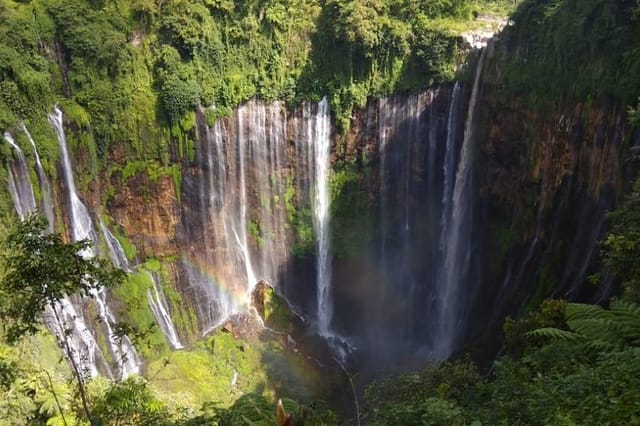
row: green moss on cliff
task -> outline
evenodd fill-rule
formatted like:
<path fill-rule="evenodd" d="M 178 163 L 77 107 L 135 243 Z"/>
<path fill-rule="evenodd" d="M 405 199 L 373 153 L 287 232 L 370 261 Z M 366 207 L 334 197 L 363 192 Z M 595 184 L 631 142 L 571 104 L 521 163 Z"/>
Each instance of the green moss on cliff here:
<path fill-rule="evenodd" d="M 339 257 L 355 256 L 361 253 L 371 241 L 372 237 L 371 233 L 373 228 L 373 209 L 365 185 L 363 173 L 356 169 L 356 165 L 347 165 L 332 174 L 330 179 L 331 195 L 331 239 L 333 254 Z"/>
<path fill-rule="evenodd" d="M 149 306 L 147 292 L 153 288 L 153 283 L 149 274 L 146 270 L 140 268 L 138 271 L 128 276 L 127 280 L 120 286 L 113 290 L 113 294 L 124 304 L 124 308 L 119 312 L 121 318 L 135 329 L 144 335 L 144 340 L 136 342 L 138 350 L 148 359 L 153 359 L 162 354 L 166 353 L 169 348 L 165 338 L 157 324 Z"/>
<path fill-rule="evenodd" d="M 198 321 L 195 309 L 184 301 L 181 294 L 174 287 L 168 272 L 171 268 L 171 264 L 176 259 L 166 258 L 162 259 L 148 258 L 144 264 L 144 268 L 149 271 L 154 273 L 158 278 L 167 301 L 173 322 L 177 332 L 187 343 L 196 340 L 201 337 L 198 327 Z"/>
<path fill-rule="evenodd" d="M 504 43 L 494 61 L 500 66 L 496 77 L 507 92 L 526 97 L 534 105 L 553 105 L 563 101 L 598 99 L 603 96 L 613 96 L 629 104 L 636 99 L 640 91 L 640 34 L 637 30 L 640 20 L 640 8 L 635 0 L 612 1 L 608 0 L 526 0 L 520 5 L 513 16 L 514 25 L 506 30 L 501 39 Z"/>

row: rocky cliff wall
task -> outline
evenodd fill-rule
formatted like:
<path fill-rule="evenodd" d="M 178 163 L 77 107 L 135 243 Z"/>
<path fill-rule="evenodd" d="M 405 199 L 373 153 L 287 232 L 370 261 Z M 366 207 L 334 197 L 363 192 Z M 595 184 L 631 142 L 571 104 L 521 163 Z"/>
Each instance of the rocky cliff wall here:
<path fill-rule="evenodd" d="M 478 129 L 480 141 L 477 172 L 478 223 L 485 223 L 483 229 L 477 229 L 477 256 L 483 260 L 482 295 L 476 306 L 476 315 L 492 318 L 495 325 L 499 326 L 505 314 L 517 315 L 546 297 L 566 298 L 594 302 L 604 302 L 615 292 L 615 283 L 612 277 L 605 275 L 594 281 L 589 277 L 599 269 L 600 240 L 606 232 L 606 212 L 612 210 L 633 175 L 633 165 L 629 160 L 630 146 L 638 143 L 638 132 L 633 130 L 628 123 L 626 105 L 610 96 L 597 99 L 563 99 L 552 104 L 534 105 L 526 95 L 513 96 L 502 84 L 501 55 L 507 54 L 506 42 L 498 42 L 485 74 Z"/>
<path fill-rule="evenodd" d="M 426 358 L 436 356 L 438 342 L 433 339 L 445 306 L 459 317 L 457 348 L 488 329 L 473 326 L 491 321 L 497 330 L 505 313 L 515 313 L 546 296 L 606 300 L 614 287 L 611 279 L 594 288 L 586 282 L 598 263 L 598 241 L 605 229 L 605 212 L 613 207 L 626 180 L 623 175 L 627 148 L 638 141 L 627 123 L 625 107 L 612 99 L 584 102 L 568 102 L 540 110 L 505 92 L 500 85 L 498 61 L 489 60 L 478 91 L 477 120 L 469 127 L 474 134 L 474 178 L 468 198 L 472 215 L 468 240 L 464 244 L 466 278 L 454 298 L 441 288 L 441 267 L 446 261 L 446 227 L 468 114 L 471 83 L 440 87 L 418 94 L 400 94 L 371 102 L 353 114 L 349 134 L 332 134 L 332 228 L 334 328 L 369 350 L 390 341 L 397 350 L 379 354 L 378 364 L 400 352 L 421 351 Z M 310 149 L 322 123 L 317 104 L 287 112 L 283 105 L 251 101 L 215 124 L 208 123 L 206 111 L 200 112 L 186 140 L 173 139 L 171 162 L 132 161 L 122 152 L 110 151 L 108 165 L 84 186 L 83 197 L 96 217 L 107 214 L 110 227 L 137 249 L 128 254 L 134 264 L 161 260 L 165 285 L 176 291 L 168 306 L 181 319 L 176 326 L 184 341 L 198 337 L 244 303 L 247 290 L 260 279 L 266 279 L 286 294 L 311 321 L 317 316 L 313 220 L 313 155 Z M 77 144 L 74 161 L 78 174 L 90 175 L 96 161 L 84 144 Z M 58 223 L 64 216 L 64 198 L 59 196 Z M 53 194 L 66 193 L 62 185 Z"/>

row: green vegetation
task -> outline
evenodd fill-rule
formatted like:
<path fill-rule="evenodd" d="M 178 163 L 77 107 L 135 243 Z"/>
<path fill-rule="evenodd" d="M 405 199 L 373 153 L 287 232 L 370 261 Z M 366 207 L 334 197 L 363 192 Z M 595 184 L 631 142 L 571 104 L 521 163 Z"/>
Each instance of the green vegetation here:
<path fill-rule="evenodd" d="M 162 275 L 162 263 L 151 260 L 113 290 L 123 304 L 121 316 L 131 322 L 114 324 L 117 333 L 125 333 L 134 339 L 143 337 L 147 342 L 135 341 L 149 362 L 146 368 L 147 379 L 133 377 L 123 381 L 109 382 L 103 378 L 89 380 L 78 364 L 69 340 L 71 334 L 59 316 L 57 303 L 65 296 L 76 295 L 90 296 L 93 288 L 121 283 L 125 275 L 97 258 L 84 258 L 81 252 L 89 247 L 89 242 L 64 243 L 59 234 L 46 234 L 44 221 L 34 216 L 17 224 L 2 243 L 2 265 L 4 274 L 0 283 L 0 315 L 2 322 L 0 345 L 0 392 L 3 396 L 0 408 L 4 420 L 17 424 L 96 425 L 144 425 L 239 424 L 239 420 L 258 418 L 264 424 L 274 423 L 276 397 L 285 394 L 295 395 L 299 400 L 310 401 L 314 395 L 329 395 L 330 389 L 343 378 L 288 347 L 288 341 L 279 334 L 266 330 L 249 317 L 238 323 L 238 327 L 250 326 L 240 335 L 230 334 L 236 325 L 229 325 L 189 349 L 170 353 L 161 333 L 153 328 L 154 318 L 149 310 L 146 294 L 153 284 L 149 271 Z M 331 411 L 318 411 L 287 399 L 286 406 L 301 419 L 314 419 L 318 425 L 322 418 L 333 419 Z M 61 359 L 53 345 L 53 335 L 40 333 L 45 309 L 50 311 L 61 328 L 58 343 L 65 357 Z M 286 305 L 278 305 L 275 298 L 269 298 L 270 318 L 285 321 L 288 316 Z M 244 412 L 252 404 L 263 411 Z"/>
<path fill-rule="evenodd" d="M 252 304 L 263 321 L 266 326 L 274 330 L 296 336 L 297 333 L 304 332 L 304 326 L 301 321 L 291 310 L 289 305 L 284 297 L 277 292 L 274 288 L 267 284 L 263 283 L 259 283 L 254 289 L 252 293 Z"/>
<path fill-rule="evenodd" d="M 240 3 L 228 1 L 184 0 L 169 2 L 137 1 L 89 2 L 85 0 L 35 0 L 28 2 L 1 0 L 0 5 L 0 50 L 2 83 L 0 89 L 0 128 L 13 128 L 20 118 L 41 121 L 56 101 L 60 101 L 70 121 L 80 128 L 91 126 L 98 154 L 103 157 L 112 144 L 124 144 L 131 156 L 146 159 L 160 158 L 171 138 L 191 130 L 193 120 L 183 120 L 199 105 L 216 105 L 221 114 L 254 96 L 267 100 L 283 99 L 290 103 L 317 99 L 328 94 L 339 121 L 346 128 L 351 107 L 363 104 L 367 97 L 397 90 L 414 90 L 452 79 L 457 65 L 461 60 L 459 32 L 484 24 L 473 20 L 473 13 L 491 11 L 504 12 L 515 3 L 507 0 L 443 0 L 436 2 L 368 0 L 344 1 L 277 0 Z"/>
<path fill-rule="evenodd" d="M 550 1 L 528 0 L 522 2 L 512 17 L 515 24 L 503 33 L 504 49 L 494 59 L 498 67 L 496 83 L 508 93 L 524 96 L 533 104 L 554 105 L 564 100 L 570 101 L 596 99 L 606 96 L 612 96 L 628 104 L 634 104 L 640 92 L 640 35 L 637 30 L 640 21 L 640 7 L 636 0 L 556 0 Z"/>
<path fill-rule="evenodd" d="M 138 341 L 136 346 L 141 350 L 146 359 L 153 359 L 168 352 L 169 347 L 162 332 L 156 324 L 156 321 L 149 307 L 149 303 L 147 294 L 153 287 L 152 279 L 148 271 L 143 268 L 139 268 L 135 273 L 129 275 L 123 283 L 111 292 L 124 304 L 118 315 L 130 326 L 143 333 L 144 341 Z"/>
<path fill-rule="evenodd" d="M 330 178 L 331 202 L 331 233 L 333 254 L 340 257 L 356 256 L 364 250 L 371 241 L 371 231 L 373 227 L 372 202 L 369 197 L 365 183 L 365 176 L 352 165 L 347 165 L 342 168 L 333 172 Z"/>
<path fill-rule="evenodd" d="M 103 286 L 112 286 L 122 281 L 123 273 L 115 268 L 108 262 L 94 258 L 83 258 L 82 253 L 90 247 L 90 242 L 64 243 L 60 234 L 45 234 L 46 225 L 44 220 L 36 216 L 31 216 L 16 225 L 9 233 L 3 243 L 2 264 L 5 273 L 0 282 L 0 316 L 7 341 L 11 343 L 17 342 L 23 335 L 36 333 L 42 321 L 45 309 L 50 308 L 55 312 L 57 302 L 67 296 L 78 294 L 84 296 L 91 296 L 91 291 Z"/>
<path fill-rule="evenodd" d="M 328 95 L 338 130 L 347 131 L 353 107 L 364 105 L 368 97 L 415 90 L 453 80 L 458 66 L 465 60 L 460 33 L 481 25 L 473 14 L 509 11 L 518 2 L 507 0 L 323 0 L 254 0 L 96 1 L 74 0 L 0 1 L 0 128 L 12 130 L 21 146 L 28 146 L 17 127 L 23 119 L 39 144 L 45 168 L 54 175 L 58 149 L 45 115 L 57 101 L 66 114 L 70 142 L 83 171 L 77 182 L 85 189 L 107 169 L 125 181 L 143 173 L 151 182 L 170 175 L 180 196 L 181 168 L 170 161 L 194 159 L 195 107 L 205 106 L 208 125 L 254 95 L 266 100 L 283 99 L 290 105 Z M 147 271 L 166 274 L 159 262 L 149 261 L 114 291 L 130 330 L 142 330 L 148 345 L 138 345 L 148 359 L 145 376 L 111 384 L 99 379 L 86 383 L 63 340 L 58 342 L 73 367 L 52 358 L 53 337 L 41 333 L 42 312 L 68 293 L 88 294 L 91 289 L 121 279 L 97 260 L 86 260 L 77 254 L 87 243 L 64 244 L 58 235 L 42 235 L 43 226 L 29 219 L 5 242 L 0 304 L 3 331 L 0 356 L 0 417 L 12 424 L 140 424 L 145 425 L 274 424 L 277 398 L 292 394 L 306 403 L 335 383 L 311 361 L 287 347 L 287 341 L 270 335 L 242 337 L 220 330 L 186 350 L 171 353 L 149 310 L 146 293 L 152 285 Z M 369 424 L 481 425 L 520 424 L 635 424 L 640 422 L 640 341 L 640 273 L 637 260 L 640 256 L 640 187 L 638 182 L 619 210 L 610 216 L 612 228 L 604 243 L 606 267 L 622 281 L 623 297 L 604 308 L 549 300 L 521 319 L 505 321 L 505 351 L 486 375 L 468 359 L 444 363 L 419 372 L 370 385 L 363 415 Z M 523 97 L 535 105 L 612 96 L 630 105 L 630 123 L 639 125 L 640 9 L 637 0 L 524 0 L 513 17 L 515 25 L 504 34 L 505 45 L 496 51 L 494 75 L 507 93 Z M 361 171 L 346 165 L 331 176 L 333 239 L 336 256 L 352 256 L 369 242 L 370 209 Z M 291 183 L 283 196 L 288 221 L 297 241 L 291 252 L 302 257 L 313 251 L 313 231 L 309 206 L 296 208 L 296 191 Z M 336 424 L 333 413 L 284 399 L 285 410 L 303 424 Z M 167 286 L 166 291 L 179 330 L 194 339 L 196 319 L 175 290 Z M 284 329 L 291 315 L 275 293 L 266 294 L 263 315 L 267 323 Z M 260 247 L 264 237 L 258 221 L 251 221 L 249 232 Z M 504 253 L 516 231 L 504 229 L 498 239 Z M 541 273 L 539 289 L 553 286 L 551 271 Z M 109 153 L 120 153 L 126 164 L 106 164 Z M 123 244 L 129 258 L 135 257 L 134 246 Z"/>
<path fill-rule="evenodd" d="M 563 328 L 544 328 L 524 333 L 530 326 L 539 326 L 558 319 L 554 314 L 550 317 L 548 312 L 557 312 L 558 303 L 552 302 L 543 311 L 520 322 L 511 322 L 507 330 L 509 346 L 508 354 L 495 361 L 490 376 L 482 378 L 474 364 L 468 360 L 447 362 L 419 373 L 373 384 L 367 391 L 369 406 L 367 413 L 372 424 L 414 424 L 447 425 L 451 424 L 530 425 L 560 424 L 567 425 L 634 424 L 639 420 L 637 409 L 640 399 L 638 380 L 640 372 L 640 350 L 637 334 L 640 324 L 640 306 L 627 302 L 614 304 L 611 311 L 589 305 L 567 305 L 567 322 L 556 323 Z M 551 343 L 542 343 L 544 338 L 558 339 Z"/>
<path fill-rule="evenodd" d="M 295 242 L 291 249 L 292 256 L 301 257 L 306 256 L 313 252 L 314 248 L 314 243 L 313 218 L 310 206 L 304 205 L 297 207 L 299 202 L 297 198 L 298 195 L 292 179 L 287 179 L 287 185 L 284 196 L 284 200 L 287 217 L 287 227 L 293 227 Z"/>
<path fill-rule="evenodd" d="M 64 416 L 69 425 L 75 424 L 76 417 L 71 411 L 76 402 L 73 387 L 69 384 L 72 374 L 66 361 L 60 358 L 54 337 L 49 333 L 42 332 L 22 339 L 18 345 L 8 346 L 4 341 L 0 342 L 0 393 L 2 397 L 0 401 L 0 418 L 6 425 L 31 424 L 43 424 L 50 420 L 54 424 L 61 424 Z"/>
<path fill-rule="evenodd" d="M 234 337 L 230 332 L 222 330 L 205 340 L 197 343 L 188 351 L 175 351 L 165 360 L 153 361 L 148 368 L 148 376 L 153 378 L 150 383 L 150 387 L 167 401 L 172 410 L 188 407 L 195 412 L 202 407 L 202 412 L 211 416 L 244 415 L 251 419 L 252 413 L 245 411 L 235 411 L 250 399 L 254 404 L 257 400 L 262 404 L 261 413 L 273 421 L 275 398 L 281 395 L 294 395 L 297 399 L 309 402 L 313 393 L 325 393 L 331 384 L 331 378 L 324 373 L 311 361 L 302 356 L 291 351 L 275 336 L 269 337 L 264 332 L 259 336 Z"/>
<path fill-rule="evenodd" d="M 52 316 L 50 320 L 57 329 L 58 344 L 66 359 L 72 367 L 75 382 L 82 404 L 82 411 L 90 418 L 90 404 L 86 392 L 84 375 L 70 342 L 71 337 L 68 327 L 60 312 L 60 303 L 63 298 L 76 295 L 92 298 L 92 292 L 100 287 L 117 285 L 124 277 L 122 271 L 116 269 L 108 262 L 83 255 L 90 247 L 90 241 L 81 241 L 74 243 L 64 243 L 60 234 L 46 234 L 47 222 L 38 216 L 33 215 L 20 222 L 11 229 L 3 242 L 2 263 L 4 274 L 0 283 L 0 317 L 2 321 L 2 334 L 6 342 L 11 345 L 18 343 L 25 336 L 35 334 L 43 324 L 45 310 L 49 310 Z"/>
<path fill-rule="evenodd" d="M 606 267 L 621 280 L 624 294 L 630 300 L 640 303 L 640 265 L 637 261 L 640 257 L 640 179 L 638 179 L 632 190 L 626 197 L 621 207 L 608 216 L 611 226 L 611 230 L 604 241 L 605 254 L 604 259 Z"/>

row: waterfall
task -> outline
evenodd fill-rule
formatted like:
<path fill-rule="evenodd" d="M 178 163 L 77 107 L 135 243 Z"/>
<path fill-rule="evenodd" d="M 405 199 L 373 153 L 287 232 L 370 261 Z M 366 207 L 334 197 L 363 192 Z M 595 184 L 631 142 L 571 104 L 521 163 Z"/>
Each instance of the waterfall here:
<path fill-rule="evenodd" d="M 54 312 L 47 310 L 45 314 L 45 321 L 60 341 L 68 340 L 71 351 L 75 363 L 80 366 L 83 371 L 91 377 L 98 376 L 98 364 L 99 362 L 108 377 L 113 378 L 112 373 L 99 346 L 96 341 L 94 336 L 68 296 L 59 301 L 53 309 Z"/>
<path fill-rule="evenodd" d="M 110 257 L 114 266 L 127 272 L 132 272 L 129 262 L 122 246 L 117 239 L 100 218 L 99 223 L 104 239 L 106 245 L 108 249 Z"/>
<path fill-rule="evenodd" d="M 435 119 L 434 112 L 435 108 L 429 108 L 429 126 L 428 135 L 429 141 L 428 148 L 427 183 L 429 202 L 435 202 L 435 176 L 437 168 L 436 163 L 439 126 L 439 121 Z M 439 95 L 437 89 L 430 93 L 431 96 L 430 103 Z M 456 96 L 456 88 L 458 85 L 457 82 L 452 95 L 451 106 L 453 106 Z M 420 109 L 418 108 L 414 115 L 416 117 L 419 113 Z M 417 119 L 413 122 L 418 123 Z M 446 138 L 450 138 L 448 134 Z M 449 132 L 452 129 L 448 128 Z"/>
<path fill-rule="evenodd" d="M 78 196 L 73 178 L 73 173 L 69 155 L 67 149 L 66 138 L 64 133 L 62 111 L 56 107 L 53 114 L 49 114 L 49 123 L 53 126 L 58 138 L 63 163 L 65 183 L 67 187 L 70 202 L 71 224 L 72 236 L 74 241 L 78 241 L 88 239 L 92 241 L 96 241 L 96 236 L 93 227 L 92 220 L 86 207 L 81 201 Z M 87 256 L 93 256 L 94 254 L 92 249 L 88 249 Z"/>
<path fill-rule="evenodd" d="M 456 81 L 453 91 L 448 114 L 447 127 L 447 134 L 443 172 L 444 178 L 442 200 L 442 210 L 440 224 L 441 233 L 440 238 L 440 250 L 444 250 L 445 246 L 451 213 L 451 201 L 452 201 L 455 170 L 456 134 L 458 119 L 457 114 L 460 97 L 460 84 Z"/>
<path fill-rule="evenodd" d="M 108 367 L 94 337 L 67 296 L 54 306 L 45 311 L 45 322 L 61 342 L 66 338 L 70 348 L 70 355 L 74 357 L 74 362 L 81 367 L 82 371 L 93 377 L 98 374 L 98 361 L 110 375 Z M 17 160 L 9 166 L 9 188 L 13 198 L 16 211 L 22 219 L 28 214 L 35 212 L 35 200 L 33 196 L 33 189 L 30 181 L 24 156 L 9 133 L 5 133 L 4 137 L 14 149 L 17 154 Z M 36 150 L 37 167 L 41 168 L 38 155 Z M 43 191 L 50 191 L 50 187 L 42 187 Z M 50 199 L 50 193 L 48 198 L 44 198 L 45 202 Z M 52 220 L 49 225 L 52 231 Z M 45 203 L 45 211 L 49 210 Z M 67 330 L 71 330 L 70 335 Z"/>
<path fill-rule="evenodd" d="M 282 280 L 298 230 L 296 220 L 307 220 L 316 237 L 316 250 L 318 254 L 318 289 L 315 304 L 323 330 L 327 331 L 331 315 L 329 233 L 329 191 L 330 119 L 327 99 L 316 105 L 305 103 L 289 117 L 283 103 L 277 102 L 268 105 L 254 99 L 240 106 L 230 118 L 217 120 L 211 127 L 201 122 L 198 127 L 199 142 L 196 146 L 195 162 L 199 173 L 184 177 L 185 197 L 198 207 L 183 212 L 183 222 L 189 249 L 181 263 L 186 271 L 190 287 L 189 291 L 205 333 L 216 326 L 228 316 L 246 308 L 249 299 L 248 294 L 259 280 L 264 280 L 277 287 L 285 284 Z"/>
<path fill-rule="evenodd" d="M 228 316 L 245 308 L 249 299 L 249 293 L 260 279 L 274 284 L 278 279 L 279 268 L 287 254 L 286 225 L 284 204 L 285 178 L 282 174 L 282 160 L 286 155 L 286 115 L 280 104 L 265 105 L 256 101 L 251 101 L 239 107 L 228 121 L 218 119 L 212 127 L 204 127 L 196 155 L 203 174 L 193 186 L 197 186 L 199 210 L 198 217 L 185 217 L 186 227 L 193 232 L 189 238 L 199 244 L 183 263 L 197 264 L 198 268 L 188 267 L 189 280 L 198 294 L 208 301 L 205 306 L 198 303 L 205 332 L 216 326 Z"/>
<path fill-rule="evenodd" d="M 395 102 L 389 107 L 390 103 L 385 97 L 379 100 L 378 109 L 378 143 L 380 162 L 380 174 L 379 178 L 380 184 L 380 193 L 384 194 L 388 191 L 387 184 L 387 169 L 388 165 L 387 152 L 387 148 L 391 130 L 390 123 L 395 122 Z M 381 238 L 380 251 L 380 257 L 383 263 L 386 258 L 387 235 L 386 222 L 384 219 L 386 211 L 386 197 L 382 196 L 380 202 L 381 215 L 383 218 L 380 225 Z"/>
<path fill-rule="evenodd" d="M 150 309 L 157 323 L 170 345 L 175 349 L 181 349 L 183 346 L 180 341 L 171 317 L 167 301 L 161 287 L 155 274 L 148 272 L 153 288 L 147 289 L 147 298 Z M 133 272 L 122 246 L 118 240 L 108 228 L 101 219 L 99 222 L 101 230 L 113 264 L 117 267 L 127 272 Z"/>
<path fill-rule="evenodd" d="M 237 112 L 238 118 L 238 135 L 237 133 L 238 147 L 239 181 L 240 197 L 239 209 L 236 213 L 239 220 L 234 222 L 232 230 L 235 239 L 239 247 L 244 262 L 245 272 L 245 293 L 250 292 L 251 288 L 258 282 L 253 267 L 247 239 L 247 211 L 248 207 L 246 177 L 246 166 L 245 168 L 247 143 L 251 141 L 247 136 L 244 125 L 244 106 L 239 108 Z"/>
<path fill-rule="evenodd" d="M 203 179 L 198 180 L 198 198 L 200 202 L 199 218 L 185 219 L 187 229 L 195 231 L 188 239 L 195 242 L 202 238 L 202 248 L 192 255 L 195 261 L 191 261 L 187 255 L 183 256 L 182 263 L 186 268 L 187 277 L 195 296 L 195 307 L 205 335 L 234 310 L 234 298 L 223 289 L 222 285 L 202 272 L 202 268 L 191 265 L 196 264 L 210 265 L 212 269 L 223 265 L 236 271 L 236 256 L 233 256 L 235 244 L 230 245 L 229 230 L 232 225 L 229 219 L 234 214 L 225 214 L 227 204 L 231 202 L 232 192 L 227 196 L 230 167 L 227 166 L 227 157 L 223 138 L 227 136 L 227 131 L 222 120 L 217 120 L 212 128 L 206 127 L 197 155 L 203 170 Z"/>
<path fill-rule="evenodd" d="M 51 184 L 47 175 L 42 165 L 41 161 L 35 142 L 25 124 L 21 122 L 21 128 L 29 140 L 34 152 L 36 163 L 36 169 L 42 196 L 41 205 L 42 203 L 42 210 L 48 222 L 48 231 L 53 232 L 54 230 L 55 220 L 52 196 Z"/>
<path fill-rule="evenodd" d="M 463 334 L 466 321 L 465 305 L 469 296 L 462 286 L 466 282 L 471 254 L 470 250 L 471 244 L 470 238 L 472 214 L 471 209 L 473 195 L 472 191 L 474 139 L 473 128 L 475 122 L 476 106 L 484 60 L 486 50 L 483 50 L 478 63 L 470 99 L 464 132 L 464 137 L 457 169 L 451 202 L 451 218 L 445 231 L 447 236 L 443 249 L 443 257 L 442 270 L 437 283 L 437 296 L 438 310 L 437 327 L 435 339 L 435 351 L 436 357 L 443 359 L 449 356 L 455 348 Z"/>
<path fill-rule="evenodd" d="M 97 241 L 92 220 L 86 207 L 79 198 L 76 191 L 70 159 L 67 148 L 66 138 L 64 133 L 62 111 L 56 106 L 54 112 L 49 115 L 49 120 L 56 132 L 60 147 L 63 164 L 65 182 L 68 190 L 71 214 L 71 228 L 74 242 L 87 239 L 93 242 Z M 107 339 L 111 352 L 119 370 L 118 377 L 124 378 L 139 371 L 140 360 L 127 335 L 116 338 L 112 326 L 117 321 L 106 301 L 106 288 L 100 288 L 90 291 L 97 305 L 99 316 L 107 331 Z M 94 249 L 90 247 L 81 254 L 86 257 L 91 257 L 95 256 Z"/>
<path fill-rule="evenodd" d="M 29 173 L 25 157 L 21 149 L 15 142 L 11 134 L 4 132 L 4 138 L 12 148 L 16 156 L 15 161 L 9 164 L 8 169 L 9 191 L 15 207 L 16 211 L 22 220 L 30 213 L 36 211 L 36 203 L 34 193 L 29 177 Z"/>
<path fill-rule="evenodd" d="M 171 317 L 169 311 L 168 303 L 156 276 L 154 273 L 149 272 L 149 276 L 153 284 L 153 288 L 147 290 L 147 296 L 150 308 L 155 318 L 163 333 L 169 342 L 172 348 L 177 349 L 183 348 Z"/>
<path fill-rule="evenodd" d="M 330 131 L 330 119 L 326 97 L 318 104 L 318 112 L 315 116 L 314 122 L 308 120 L 309 134 L 314 134 L 307 142 L 313 146 L 308 152 L 313 152 L 314 160 L 314 196 L 312 205 L 313 209 L 313 222 L 316 239 L 318 325 L 320 334 L 324 336 L 331 336 L 330 325 L 332 316 L 331 283 L 330 224 L 330 204 L 329 179 L 331 146 Z M 311 126 L 315 131 L 311 132 Z"/>

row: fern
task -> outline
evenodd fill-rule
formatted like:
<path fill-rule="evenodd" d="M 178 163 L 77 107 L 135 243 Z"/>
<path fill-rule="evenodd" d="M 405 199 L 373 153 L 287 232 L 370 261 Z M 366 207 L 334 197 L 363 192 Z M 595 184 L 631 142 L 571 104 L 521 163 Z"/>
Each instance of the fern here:
<path fill-rule="evenodd" d="M 527 333 L 525 334 L 528 336 L 540 337 L 545 338 L 551 340 L 560 340 L 577 341 L 582 340 L 585 338 L 577 333 L 572 332 L 551 327 L 546 327 L 544 328 L 540 328 Z"/>
<path fill-rule="evenodd" d="M 565 315 L 570 331 L 562 330 L 555 328 L 541 328 L 527 333 L 527 335 L 534 336 L 556 341 L 560 340 L 573 342 L 580 347 L 593 352 L 613 352 L 622 350 L 628 347 L 640 346 L 640 305 L 628 301 L 614 300 L 608 310 L 596 305 L 573 303 L 567 305 Z"/>
<path fill-rule="evenodd" d="M 607 311 L 600 306 L 596 305 L 585 304 L 575 303 L 569 303 L 566 308 L 565 315 L 566 320 L 568 321 L 584 319 L 607 318 L 608 316 Z"/>

